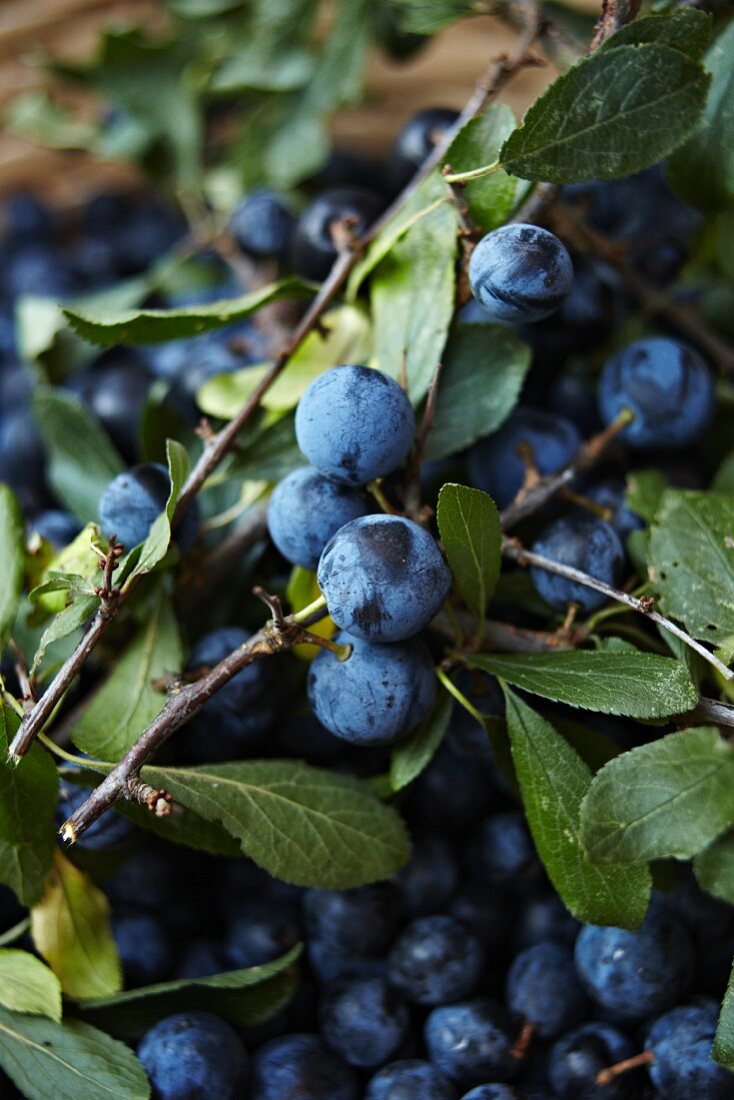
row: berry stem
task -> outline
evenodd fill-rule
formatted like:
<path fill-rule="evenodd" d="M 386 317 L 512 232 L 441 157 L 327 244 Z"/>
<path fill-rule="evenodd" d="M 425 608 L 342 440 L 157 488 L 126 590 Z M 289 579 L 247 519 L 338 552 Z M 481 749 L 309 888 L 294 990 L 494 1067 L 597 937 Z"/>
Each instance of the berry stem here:
<path fill-rule="evenodd" d="M 596 1083 L 600 1085 L 607 1085 L 612 1083 L 617 1077 L 640 1067 L 650 1065 L 654 1062 L 654 1056 L 652 1050 L 645 1050 L 638 1054 L 622 1061 L 612 1066 L 602 1070 L 597 1074 Z"/>
<path fill-rule="evenodd" d="M 464 172 L 456 173 L 449 172 L 444 174 L 444 178 L 447 183 L 451 185 L 462 184 L 491 175 L 501 169 L 502 165 L 500 161 L 496 160 L 490 164 L 482 167 Z"/>
<path fill-rule="evenodd" d="M 533 1021 L 527 1020 L 522 1025 L 520 1032 L 510 1052 L 511 1057 L 517 1060 L 523 1059 L 526 1055 L 535 1033 L 536 1029 L 536 1025 Z"/>

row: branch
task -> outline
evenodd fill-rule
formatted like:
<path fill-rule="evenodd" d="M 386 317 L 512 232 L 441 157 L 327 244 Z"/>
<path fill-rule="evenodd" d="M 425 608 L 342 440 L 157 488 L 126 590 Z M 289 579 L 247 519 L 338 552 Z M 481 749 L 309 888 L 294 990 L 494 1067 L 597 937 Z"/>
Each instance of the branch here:
<path fill-rule="evenodd" d="M 283 652 L 310 638 L 308 627 L 325 615 L 325 601 L 319 601 L 320 606 L 295 615 L 281 618 L 279 613 L 245 643 L 192 683 L 180 686 L 169 696 L 161 712 L 126 754 L 62 827 L 60 831 L 64 840 L 72 843 L 106 810 L 119 800 L 132 801 L 147 805 L 159 816 L 170 812 L 170 797 L 165 792 L 149 786 L 140 779 L 140 771 L 144 763 L 221 688 L 239 672 L 258 659 Z"/>
<path fill-rule="evenodd" d="M 589 470 L 597 463 L 620 432 L 632 419 L 630 412 L 624 411 L 614 422 L 602 431 L 585 442 L 569 463 L 558 472 L 541 478 L 530 487 L 522 488 L 514 499 L 501 513 L 502 530 L 507 530 L 542 508 L 551 498 L 570 485 L 580 474 Z"/>
<path fill-rule="evenodd" d="M 602 0 L 602 14 L 596 26 L 594 36 L 591 43 L 590 52 L 594 51 L 608 38 L 636 17 L 641 5 L 641 0 Z"/>
<path fill-rule="evenodd" d="M 594 230 L 581 216 L 565 204 L 557 203 L 550 212 L 549 219 L 551 226 L 578 251 L 591 253 L 601 261 L 600 274 L 606 269 L 606 281 L 616 288 L 620 281 L 648 314 L 663 317 L 675 328 L 694 342 L 725 372 L 734 372 L 734 351 L 727 341 L 709 328 L 694 308 L 684 302 L 671 299 L 667 292 L 652 285 L 626 260 L 619 243 Z"/>
<path fill-rule="evenodd" d="M 624 604 L 674 635 L 706 661 L 726 680 L 734 679 L 734 672 L 725 665 L 712 653 L 669 619 L 653 610 L 653 600 L 650 596 L 638 598 L 611 586 L 579 570 L 525 549 L 515 540 L 505 537 L 502 543 L 502 554 L 523 566 L 534 566 L 601 593 L 611 600 Z"/>
<path fill-rule="evenodd" d="M 696 706 L 690 711 L 677 717 L 685 725 L 700 723 L 710 723 L 715 725 L 734 728 L 734 706 L 731 704 L 707 698 L 701 698 Z"/>

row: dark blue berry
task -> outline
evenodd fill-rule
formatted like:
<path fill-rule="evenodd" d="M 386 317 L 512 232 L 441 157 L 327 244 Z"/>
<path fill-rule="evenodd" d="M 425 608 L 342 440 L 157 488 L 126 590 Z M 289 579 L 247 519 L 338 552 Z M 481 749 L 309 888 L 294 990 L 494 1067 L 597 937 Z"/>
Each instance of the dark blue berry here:
<path fill-rule="evenodd" d="M 100 525 L 105 536 L 115 535 L 128 551 L 145 540 L 154 522 L 164 509 L 170 492 L 170 479 L 166 468 L 157 463 L 144 463 L 120 474 L 109 483 L 103 493 L 99 507 Z M 197 536 L 199 527 L 198 505 L 194 504 L 174 530 L 174 537 L 183 552 L 190 548 Z"/>
<path fill-rule="evenodd" d="M 500 508 L 505 508 L 512 502 L 524 483 L 527 465 L 522 456 L 522 447 L 527 447 L 534 464 L 542 475 L 551 474 L 565 466 L 573 457 L 581 445 L 581 437 L 574 424 L 560 416 L 528 406 L 518 406 L 499 430 L 475 444 L 468 453 L 468 467 L 473 484 L 491 495 Z"/>
<path fill-rule="evenodd" d="M 198 938 L 188 941 L 175 967 L 174 978 L 179 979 L 194 980 L 215 975 L 232 969 L 218 940 L 207 938 Z"/>
<path fill-rule="evenodd" d="M 279 958 L 298 943 L 301 938 L 301 931 L 295 913 L 279 901 L 264 899 L 251 899 L 239 904 L 233 918 L 229 921 L 224 942 L 225 955 L 232 967 L 245 968 L 262 965 Z"/>
<path fill-rule="evenodd" d="M 295 220 L 293 215 L 280 196 L 272 190 L 264 188 L 254 192 L 238 204 L 231 217 L 229 227 L 231 235 L 242 250 L 256 257 L 280 257 L 286 254 L 289 248 Z"/>
<path fill-rule="evenodd" d="M 578 935 L 575 948 L 576 969 L 583 984 L 596 1003 L 620 1019 L 638 1020 L 669 1008 L 685 993 L 693 975 L 694 951 L 690 937 L 684 926 L 662 910 L 651 910 L 642 926 L 635 931 L 612 927 L 585 926 Z"/>
<path fill-rule="evenodd" d="M 381 977 L 346 977 L 336 981 L 325 989 L 320 1006 L 319 1015 L 321 1031 L 327 1044 L 351 1065 L 359 1068 L 374 1069 L 384 1064 L 398 1052 L 407 1037 L 409 1024 L 409 1014 L 406 1005 Z"/>
<path fill-rule="evenodd" d="M 508 973 L 506 981 L 506 996 L 508 1007 L 533 1026 L 536 1034 L 543 1039 L 554 1038 L 582 1021 L 588 1008 L 588 1000 L 574 970 L 574 957 L 571 948 L 552 942 L 543 942 L 527 948 L 516 957 Z"/>
<path fill-rule="evenodd" d="M 308 682 L 309 699 L 320 722 L 337 737 L 362 746 L 392 744 L 416 726 L 427 716 L 435 700 L 436 684 L 432 660 L 426 647 L 416 639 L 385 645 L 372 644 L 342 633 L 335 638 L 339 645 L 352 645 L 351 655 L 345 660 L 330 650 L 322 649 L 311 665 Z"/>
<path fill-rule="evenodd" d="M 452 916 L 435 915 L 416 919 L 403 930 L 394 942 L 388 958 L 388 976 L 391 984 L 411 1002 L 422 1005 L 438 1005 L 461 999 L 471 994 L 479 982 L 484 962 L 484 952 L 480 941 Z"/>
<path fill-rule="evenodd" d="M 17 495 L 25 511 L 32 514 L 47 506 L 48 496 L 45 479 L 45 456 L 44 447 L 35 420 L 29 407 L 23 403 L 0 411 L 0 481 L 6 482 Z"/>
<path fill-rule="evenodd" d="M 358 1100 L 358 1090 L 356 1078 L 352 1070 L 315 1035 L 298 1033 L 272 1039 L 257 1050 L 252 1059 L 251 1100 L 343 1100 Z"/>
<path fill-rule="evenodd" d="M 438 1069 L 427 1062 L 416 1059 L 408 1059 L 392 1063 L 379 1070 L 369 1082 L 363 1100 L 456 1100 L 455 1088 L 449 1079 Z"/>
<path fill-rule="evenodd" d="M 321 374 L 308 386 L 297 406 L 295 428 L 299 447 L 311 463 L 324 475 L 344 484 L 359 486 L 392 472 L 403 464 L 412 446 L 415 432 L 415 418 L 407 395 L 396 382 L 383 372 L 362 366 L 345 365 L 336 367 Z"/>
<path fill-rule="evenodd" d="M 540 872 L 540 864 L 522 812 L 507 811 L 491 815 L 476 828 L 472 842 L 473 856 L 481 875 L 493 883 L 509 884 L 520 891 L 530 881 L 537 878 Z"/>
<path fill-rule="evenodd" d="M 610 1024 L 603 1022 L 589 1022 L 574 1029 L 555 1042 L 550 1051 L 548 1061 L 548 1078 L 556 1096 L 561 1100 L 632 1100 L 639 1096 L 640 1075 L 636 1073 L 621 1075 L 609 1084 L 597 1084 L 597 1075 L 600 1071 L 632 1056 L 635 1052 L 635 1047 L 627 1036 Z"/>
<path fill-rule="evenodd" d="M 152 1083 L 156 1097 L 160 1100 L 233 1100 L 242 1095 L 247 1069 L 247 1054 L 239 1037 L 229 1024 L 217 1017 L 206 1012 L 191 1011 L 166 1017 L 160 1021 L 144 1035 L 138 1047 L 137 1053 Z"/>
<path fill-rule="evenodd" d="M 396 890 L 390 883 L 376 883 L 344 891 L 314 889 L 306 890 L 303 899 L 303 910 L 306 930 L 309 936 L 346 951 L 375 954 L 386 948 L 396 929 L 398 913 Z"/>
<path fill-rule="evenodd" d="M 571 289 L 573 278 L 573 266 L 566 248 L 556 236 L 545 229 L 529 224 L 513 223 L 492 231 L 481 239 L 472 254 L 469 266 L 469 278 L 474 296 L 497 323 L 530 323 L 542 320 L 556 310 Z"/>
<path fill-rule="evenodd" d="M 608 478 L 593 485 L 585 490 L 584 495 L 594 503 L 610 511 L 611 517 L 608 522 L 612 525 L 621 539 L 625 540 L 629 534 L 644 527 L 644 521 L 625 504 L 625 486 L 623 481 L 612 478 Z"/>
<path fill-rule="evenodd" d="M 457 863 L 449 843 L 443 836 L 436 834 L 427 834 L 416 839 L 409 862 L 394 876 L 393 882 L 397 888 L 401 911 L 406 919 L 436 912 L 447 904 L 457 887 L 459 874 Z"/>
<path fill-rule="evenodd" d="M 325 546 L 335 533 L 348 522 L 369 513 L 372 509 L 366 497 L 358 491 L 329 479 L 312 467 L 303 467 L 289 473 L 276 487 L 269 501 L 267 521 L 270 535 L 280 553 L 290 562 L 315 571 Z"/>
<path fill-rule="evenodd" d="M 412 521 L 399 516 L 369 515 L 353 521 L 341 528 L 324 549 L 317 572 L 319 586 L 326 598 L 330 615 L 342 630 L 373 643 L 399 642 L 412 637 L 428 625 L 441 608 L 451 589 L 451 575 L 435 539 L 424 529 Z"/>
<path fill-rule="evenodd" d="M 704 1097 L 708 1100 L 729 1100 L 734 1094 L 734 1080 L 730 1071 L 712 1061 L 712 1046 L 719 1015 L 719 1007 L 714 1000 L 702 999 L 699 1002 L 674 1008 L 656 1020 L 647 1036 L 646 1047 L 652 1052 L 653 1058 L 649 1068 L 650 1077 L 659 1095 L 667 1100 L 690 1100 L 694 1097 Z"/>
<path fill-rule="evenodd" d="M 587 574 L 611 586 L 618 584 L 624 567 L 625 555 L 619 536 L 611 524 L 597 517 L 573 512 L 570 516 L 560 518 L 544 528 L 532 546 L 532 552 Z M 555 609 L 562 611 L 572 602 L 579 604 L 582 610 L 588 613 L 600 607 L 608 598 L 605 594 L 536 566 L 531 566 L 530 575 L 538 594 Z"/>
<path fill-rule="evenodd" d="M 357 238 L 362 237 L 384 208 L 384 201 L 372 192 L 358 188 L 336 188 L 324 192 L 309 204 L 298 219 L 293 235 L 292 248 L 292 262 L 295 273 L 305 278 L 320 281 L 326 278 L 337 256 L 338 248 L 335 236 L 340 230 Z M 340 227 L 343 219 L 348 219 L 349 224 L 345 231 Z"/>
<path fill-rule="evenodd" d="M 429 1015 L 425 1025 L 424 1036 L 430 1059 L 440 1069 L 459 1084 L 466 1087 L 492 1079 L 509 1079 L 517 1073 L 518 1063 L 511 1053 L 513 1041 L 507 1017 L 499 1005 L 486 997 L 436 1008 Z"/>
<path fill-rule="evenodd" d="M 118 351 L 87 370 L 73 376 L 67 384 L 69 389 L 78 394 L 98 419 L 126 461 L 134 463 L 139 453 L 139 435 L 142 416 L 152 381 L 152 376 L 142 360 L 129 351 L 122 353 Z"/>
<path fill-rule="evenodd" d="M 69 513 L 58 509 L 47 509 L 34 516 L 33 522 L 29 525 L 31 532 L 38 535 L 49 543 L 57 550 L 61 550 L 74 540 L 81 531 L 81 526 L 77 519 Z"/>
<path fill-rule="evenodd" d="M 435 107 L 423 110 L 412 116 L 398 134 L 392 153 L 391 162 L 391 173 L 395 188 L 400 189 L 407 183 L 441 140 L 448 129 L 454 125 L 459 116 L 458 111 L 448 108 L 439 108 Z"/>
<path fill-rule="evenodd" d="M 616 353 L 604 366 L 598 385 L 599 407 L 604 424 L 611 424 L 624 409 L 630 409 L 635 419 L 620 432 L 620 438 L 633 447 L 641 449 L 664 447 L 685 447 L 697 441 L 712 418 L 715 406 L 714 381 L 706 363 L 694 349 L 678 340 L 667 337 L 654 337 L 636 341 Z"/>
<path fill-rule="evenodd" d="M 164 981 L 169 975 L 173 964 L 173 947 L 167 930 L 158 918 L 149 913 L 138 912 L 134 913 L 118 913 L 112 917 L 112 928 L 122 964 L 126 987 L 147 986 Z"/>

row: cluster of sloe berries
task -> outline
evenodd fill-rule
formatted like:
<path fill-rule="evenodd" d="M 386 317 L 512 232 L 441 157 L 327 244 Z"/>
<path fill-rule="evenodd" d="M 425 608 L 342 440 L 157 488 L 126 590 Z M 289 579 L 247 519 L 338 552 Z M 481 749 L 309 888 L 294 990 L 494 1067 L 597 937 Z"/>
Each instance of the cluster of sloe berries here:
<path fill-rule="evenodd" d="M 204 1010 L 166 1016 L 141 1036 L 136 1048 L 159 1100 L 549 1100 L 723 1100 L 734 1095 L 731 1076 L 711 1061 L 711 1043 L 734 944 L 733 912 L 701 891 L 682 869 L 637 931 L 578 925 L 550 888 L 514 796 L 494 759 L 483 729 L 457 708 L 437 755 L 398 799 L 415 843 L 411 860 L 392 880 L 343 892 L 299 889 L 271 879 L 247 860 L 230 861 L 147 840 L 126 816 L 109 810 L 78 840 L 83 854 L 103 857 L 97 877 L 107 894 L 127 989 L 266 964 L 304 941 L 301 984 L 291 1004 L 265 1023 L 243 1029 Z M 410 462 L 417 427 L 409 398 L 395 379 L 364 365 L 342 365 L 322 373 L 304 392 L 296 412 L 296 439 L 307 461 L 276 484 L 268 506 L 269 564 L 277 572 L 287 563 L 314 571 L 338 634 L 312 661 L 308 675 L 309 713 L 299 703 L 296 660 L 254 662 L 218 691 L 160 753 L 162 762 L 202 764 L 257 756 L 294 757 L 366 778 L 385 773 L 390 747 L 420 724 L 434 706 L 437 639 L 430 626 L 450 593 L 451 579 L 437 540 L 426 527 L 379 507 Z M 696 485 L 696 465 L 688 457 L 715 415 L 714 382 L 700 353 L 669 329 L 642 336 L 609 355 L 607 343 L 630 309 L 624 295 L 548 230 L 511 223 L 486 235 L 474 249 L 468 271 L 474 299 L 457 313 L 457 324 L 509 324 L 532 346 L 533 360 L 521 401 L 502 426 L 459 455 L 422 466 L 425 498 L 450 475 L 489 492 L 501 509 L 513 503 L 532 466 L 541 476 L 563 469 L 589 434 L 632 414 L 618 435 L 623 467 L 656 464 L 673 484 Z M 63 301 L 145 272 L 183 235 L 181 219 L 158 199 L 103 194 L 90 201 L 75 219 L 60 219 L 26 195 L 9 204 L 0 269 L 0 476 L 19 494 L 31 530 L 59 550 L 71 543 L 80 526 L 56 501 L 46 475 L 44 448 L 31 408 L 31 374 L 23 360 L 12 310 L 27 293 Z M 100 527 L 131 550 L 145 539 L 170 494 L 169 474 L 145 449 L 144 419 L 153 401 L 189 430 L 199 417 L 195 396 L 208 379 L 261 361 L 267 354 L 260 329 L 249 322 L 152 348 L 109 350 L 60 382 L 66 393 L 89 408 L 130 468 L 109 483 L 98 506 Z M 285 196 L 263 189 L 244 199 L 231 218 L 230 232 L 243 253 L 305 278 L 323 280 L 337 255 L 339 226 L 360 237 L 456 118 L 454 111 L 432 108 L 407 123 L 387 166 L 336 153 L 297 212 Z M 563 201 L 578 206 L 658 287 L 668 286 L 684 260 L 695 216 L 669 193 L 658 169 L 623 181 L 564 188 Z M 612 585 L 624 579 L 628 538 L 643 522 L 626 504 L 624 482 L 617 467 L 579 481 L 572 506 L 551 505 L 531 529 L 533 550 Z M 185 674 L 213 666 L 251 637 L 232 606 L 192 633 Z M 152 292 L 147 305 L 176 307 L 240 293 L 217 256 L 200 254 L 205 286 Z M 534 589 L 551 610 L 598 608 L 602 595 L 549 572 L 532 569 Z M 491 676 L 463 672 L 460 688 L 483 714 L 502 715 L 502 695 Z M 650 727 L 590 716 L 623 749 L 650 740 Z M 191 507 L 173 535 L 182 554 L 204 536 L 198 506 Z M 56 814 L 61 825 L 88 796 L 86 788 L 63 782 Z M 5 891 L 0 896 L 3 931 L 20 918 Z M 524 625 L 525 611 L 509 607 L 507 617 Z"/>
<path fill-rule="evenodd" d="M 731 1097 L 731 1076 L 710 1059 L 711 1044 L 734 941 L 732 909 L 703 894 L 682 867 L 668 893 L 654 894 L 649 916 L 638 931 L 578 925 L 549 887 L 523 818 L 476 727 L 463 712 L 455 716 L 436 758 L 410 789 L 402 807 L 414 838 L 414 855 L 392 880 L 345 891 L 296 888 L 271 879 L 246 859 L 231 861 L 144 840 L 128 820 L 109 811 L 79 840 L 86 852 L 117 856 L 118 869 L 101 882 L 112 904 L 114 929 L 128 989 L 173 978 L 192 979 L 274 961 L 300 941 L 306 946 L 298 992 L 290 1005 L 266 1023 L 242 1029 L 207 1011 L 183 1011 L 162 1019 L 141 1036 L 136 1049 L 160 1100 L 205 1097 L 260 1100 L 571 1100 L 690 1100 L 691 1095 L 720 1100 Z M 313 730 L 297 708 L 280 718 L 290 731 L 270 738 L 284 755 L 297 737 L 308 760 L 343 767 L 339 740 Z M 479 673 L 461 686 L 490 713 L 502 705 L 495 683 Z M 63 789 L 60 819 L 78 797 Z M 7 898 L 3 924 L 19 919 Z"/>

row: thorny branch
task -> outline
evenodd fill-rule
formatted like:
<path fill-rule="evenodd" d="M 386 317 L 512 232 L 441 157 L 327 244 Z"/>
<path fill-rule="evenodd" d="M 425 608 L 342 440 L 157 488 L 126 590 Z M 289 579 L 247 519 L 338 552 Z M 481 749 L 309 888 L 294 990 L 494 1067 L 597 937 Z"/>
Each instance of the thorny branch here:
<path fill-rule="evenodd" d="M 201 456 L 191 471 L 177 504 L 174 523 L 180 520 L 208 478 L 235 444 L 241 430 L 258 407 L 261 399 L 282 372 L 288 361 L 309 333 L 318 327 L 323 316 L 346 282 L 367 244 L 372 241 L 411 197 L 419 185 L 441 162 L 454 138 L 464 124 L 479 113 L 488 102 L 525 63 L 540 28 L 539 16 L 534 4 L 522 5 L 528 19 L 512 53 L 494 59 L 461 113 L 454 126 L 447 130 L 432 152 L 400 194 L 370 229 L 358 247 L 347 247 L 339 253 L 329 275 L 284 347 L 259 385 L 233 420 L 206 442 Z M 113 605 L 103 604 L 95 615 L 82 640 L 58 672 L 41 699 L 23 720 L 9 750 L 10 759 L 16 762 L 26 754 L 36 736 L 49 719 L 76 676 L 105 634 L 114 618 L 136 588 L 137 578 L 132 578 Z"/>

